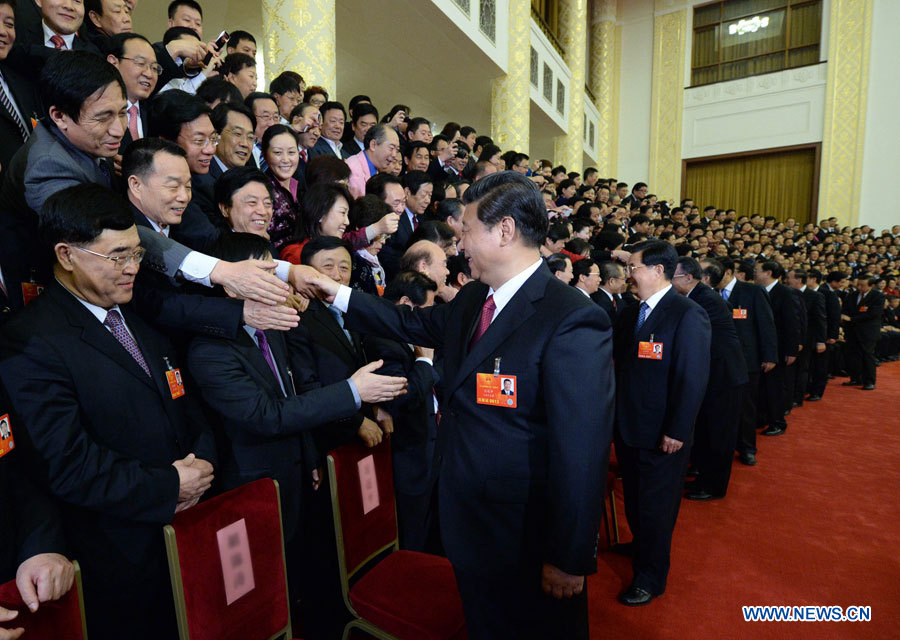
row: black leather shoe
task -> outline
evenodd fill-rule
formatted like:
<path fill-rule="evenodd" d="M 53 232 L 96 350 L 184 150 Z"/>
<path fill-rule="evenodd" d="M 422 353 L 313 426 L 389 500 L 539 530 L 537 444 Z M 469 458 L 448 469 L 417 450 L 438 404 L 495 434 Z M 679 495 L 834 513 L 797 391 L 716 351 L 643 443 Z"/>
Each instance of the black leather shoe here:
<path fill-rule="evenodd" d="M 819 395 L 811 395 L 806 398 L 806 401 L 810 401 L 812 402 L 819 401 L 823 398 Z"/>
<path fill-rule="evenodd" d="M 755 454 L 747 452 L 739 454 L 740 462 L 748 466 L 754 466 L 757 464 L 757 460 Z"/>
<path fill-rule="evenodd" d="M 618 597 L 619 602 L 627 606 L 642 606 L 650 603 L 655 597 L 652 593 L 640 587 L 632 585 L 629 588 L 622 592 Z"/>
<path fill-rule="evenodd" d="M 777 436 L 781 435 L 785 433 L 785 429 L 778 427 L 770 427 L 761 433 L 762 435 L 769 436 Z"/>
<path fill-rule="evenodd" d="M 859 386 L 861 383 L 857 381 L 853 380 L 849 380 L 849 381 L 841 383 L 841 386 Z"/>
<path fill-rule="evenodd" d="M 687 477 L 694 478 L 698 476 L 699 476 L 699 472 L 696 468 L 692 467 L 693 468 L 689 468 L 686 474 Z"/>
<path fill-rule="evenodd" d="M 873 384 L 867 384 L 862 387 L 862 390 L 873 390 L 875 389 L 875 385 Z"/>
<path fill-rule="evenodd" d="M 792 404 L 792 408 L 797 408 L 802 406 L 802 402 L 793 401 Z"/>
<path fill-rule="evenodd" d="M 696 501 L 707 501 L 721 499 L 725 496 L 718 496 L 711 494 L 703 489 L 699 489 L 701 490 L 687 492 L 684 496 L 686 499 Z"/>

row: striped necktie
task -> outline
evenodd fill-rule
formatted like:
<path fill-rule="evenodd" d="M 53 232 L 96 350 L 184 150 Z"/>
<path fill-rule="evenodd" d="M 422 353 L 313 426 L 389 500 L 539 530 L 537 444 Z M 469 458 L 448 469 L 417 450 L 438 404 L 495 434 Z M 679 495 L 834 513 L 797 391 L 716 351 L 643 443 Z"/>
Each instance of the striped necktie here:
<path fill-rule="evenodd" d="M 7 93 L 2 84 L 0 84 L 0 105 L 2 105 L 11 116 L 19 129 L 23 141 L 27 141 L 30 135 L 30 131 L 21 117 L 13 104 L 11 96 Z M 0 73 L 0 78 L 3 78 L 2 73 Z"/>

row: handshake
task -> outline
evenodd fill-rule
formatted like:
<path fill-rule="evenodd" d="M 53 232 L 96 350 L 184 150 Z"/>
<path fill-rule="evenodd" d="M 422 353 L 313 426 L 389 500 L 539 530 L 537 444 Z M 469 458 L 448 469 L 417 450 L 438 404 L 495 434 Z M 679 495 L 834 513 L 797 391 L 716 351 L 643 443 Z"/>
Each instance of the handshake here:
<path fill-rule="evenodd" d="M 302 296 L 308 299 L 320 299 L 332 303 L 341 285 L 334 280 L 311 267 L 293 264 L 290 270 L 289 281 L 295 291 Z"/>

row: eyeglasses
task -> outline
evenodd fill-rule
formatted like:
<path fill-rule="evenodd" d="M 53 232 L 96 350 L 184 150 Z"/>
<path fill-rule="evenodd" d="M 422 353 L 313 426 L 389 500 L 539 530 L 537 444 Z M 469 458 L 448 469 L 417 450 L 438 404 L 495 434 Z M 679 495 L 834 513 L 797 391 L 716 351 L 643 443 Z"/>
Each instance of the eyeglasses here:
<path fill-rule="evenodd" d="M 208 137 L 202 138 L 197 138 L 190 140 L 191 144 L 201 149 L 211 144 L 213 146 L 218 146 L 220 139 L 220 135 L 213 135 Z"/>
<path fill-rule="evenodd" d="M 142 70 L 150 69 L 154 74 L 159 75 L 163 72 L 163 68 L 159 63 L 151 62 L 143 58 L 132 58 L 121 56 L 120 55 L 119 60 L 129 60 Z"/>
<path fill-rule="evenodd" d="M 241 133 L 242 129 L 236 129 L 235 128 L 224 130 L 238 140 L 242 140 L 246 142 L 251 145 L 256 141 L 255 133 L 251 132 L 244 134 Z"/>
<path fill-rule="evenodd" d="M 640 264 L 638 265 L 625 265 L 624 270 L 626 275 L 630 275 L 636 270 L 641 268 L 649 266 L 644 264 Z"/>
<path fill-rule="evenodd" d="M 278 122 L 280 118 L 279 113 L 263 113 L 261 114 L 255 114 L 257 121 L 266 122 Z"/>
<path fill-rule="evenodd" d="M 132 253 L 126 256 L 111 256 L 92 251 L 78 246 L 72 245 L 73 248 L 78 250 L 104 259 L 112 262 L 115 270 L 122 271 L 129 264 L 139 265 L 142 261 L 146 253 L 146 249 L 139 247 Z"/>

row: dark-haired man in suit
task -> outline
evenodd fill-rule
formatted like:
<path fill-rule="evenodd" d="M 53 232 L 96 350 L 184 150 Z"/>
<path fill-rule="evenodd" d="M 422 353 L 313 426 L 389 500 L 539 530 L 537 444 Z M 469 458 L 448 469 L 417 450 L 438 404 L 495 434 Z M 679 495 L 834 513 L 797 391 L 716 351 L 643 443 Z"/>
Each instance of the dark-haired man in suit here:
<path fill-rule="evenodd" d="M 16 10 L 13 0 L 0 0 L 0 178 L 6 169 L 13 155 L 27 140 L 33 129 L 32 118 L 36 119 L 39 111 L 39 99 L 36 83 L 28 79 L 6 61 L 16 40 Z"/>
<path fill-rule="evenodd" d="M 605 261 L 598 264 L 600 272 L 600 283 L 597 291 L 590 298 L 605 310 L 612 323 L 615 323 L 617 316 L 630 303 L 621 296 L 627 288 L 627 282 L 622 265 L 617 262 Z"/>
<path fill-rule="evenodd" d="M 705 501 L 724 497 L 728 487 L 739 426 L 742 401 L 748 382 L 747 369 L 730 305 L 710 287 L 702 282 L 703 274 L 699 263 L 692 257 L 680 257 L 672 283 L 676 290 L 701 306 L 707 314 L 711 327 L 710 368 L 706 393 L 697 418 L 694 442 L 690 457 L 699 473 L 685 497 L 692 500 Z"/>
<path fill-rule="evenodd" d="M 786 396 L 784 391 L 786 370 L 795 364 L 801 342 L 801 315 L 800 302 L 785 285 L 781 284 L 779 280 L 785 271 L 778 262 L 768 261 L 755 264 L 754 271 L 755 283 L 763 287 L 767 291 L 778 338 L 778 360 L 775 367 L 762 376 L 760 392 L 760 407 L 764 409 L 759 414 L 758 425 L 769 425 L 762 435 L 775 436 L 783 434 L 787 428 L 785 417 L 788 407 L 785 402 Z"/>
<path fill-rule="evenodd" d="M 614 330 L 614 356 L 616 375 L 616 455 L 622 471 L 626 516 L 634 536 L 631 585 L 619 595 L 620 602 L 628 606 L 644 606 L 664 593 L 669 569 L 671 540 L 681 500 L 692 440 L 695 420 L 705 395 L 710 368 L 710 322 L 702 307 L 678 293 L 672 285 L 678 259 L 675 248 L 662 241 L 648 241 L 635 246 L 626 269 L 641 302 L 619 314 Z"/>
<path fill-rule="evenodd" d="M 841 384 L 845 386 L 855 386 L 862 385 L 863 390 L 874 390 L 876 381 L 875 348 L 879 338 L 885 301 L 884 294 L 875 287 L 877 279 L 873 277 L 862 277 L 857 279 L 857 292 L 849 295 L 845 300 L 842 311 L 842 320 L 844 324 L 847 347 L 847 367 L 850 374 L 850 380 Z"/>
<path fill-rule="evenodd" d="M 825 297 L 819 293 L 807 286 L 807 272 L 802 269 L 793 269 L 788 272 L 786 279 L 789 286 L 802 293 L 806 315 L 806 327 L 804 347 L 799 356 L 796 382 L 792 397 L 794 406 L 801 406 L 810 381 L 810 371 L 814 369 L 816 359 L 826 352 L 827 324 Z"/>
<path fill-rule="evenodd" d="M 809 395 L 806 399 L 810 401 L 817 401 L 821 399 L 827 386 L 830 358 L 840 334 L 841 314 L 841 301 L 834 289 L 824 282 L 823 275 L 820 271 L 813 269 L 808 272 L 807 281 L 807 286 L 822 295 L 825 301 L 826 323 L 826 352 L 813 356 L 813 366 L 808 391 Z"/>
<path fill-rule="evenodd" d="M 42 237 L 55 256 L 54 279 L 46 291 L 3 329 L 0 375 L 31 442 L 29 461 L 45 488 L 61 502 L 63 522 L 72 553 L 84 567 L 85 602 L 89 610 L 101 609 L 104 613 L 87 618 L 91 638 L 119 638 L 124 627 L 134 639 L 172 637 L 176 634 L 173 602 L 160 529 L 176 512 L 194 505 L 211 485 L 215 446 L 190 389 L 185 390 L 171 343 L 139 318 L 130 305 L 135 277 L 143 255 L 128 203 L 99 185 L 86 184 L 68 188 L 48 199 L 41 220 Z"/>
<path fill-rule="evenodd" d="M 706 259 L 701 262 L 704 275 L 704 282 L 715 288 L 725 301 L 731 305 L 734 324 L 743 349 L 744 359 L 747 366 L 748 384 L 742 403 L 740 425 L 735 447 L 743 464 L 751 466 L 756 464 L 756 444 L 757 414 L 765 409 L 759 405 L 759 388 L 761 376 L 774 369 L 778 356 L 778 339 L 772 311 L 764 289 L 757 285 L 739 280 L 734 275 L 734 262 L 728 262 L 724 265 L 716 259 Z"/>
<path fill-rule="evenodd" d="M 444 354 L 442 416 L 439 432 L 438 483 L 442 541 L 457 578 L 470 638 L 588 638 L 585 575 L 596 571 L 596 543 L 605 485 L 606 454 L 611 437 L 613 396 L 609 320 L 594 303 L 554 277 L 539 256 L 549 223 L 539 189 L 523 174 L 507 171 L 482 178 L 465 192 L 462 245 L 477 281 L 466 285 L 450 303 L 424 309 L 406 309 L 318 278 L 316 286 L 346 312 L 347 325 L 374 334 L 442 350 Z M 501 395 L 501 378 L 514 378 L 516 400 Z M 570 384 L 578 362 L 591 362 L 590 375 L 579 376 L 579 385 Z"/>

